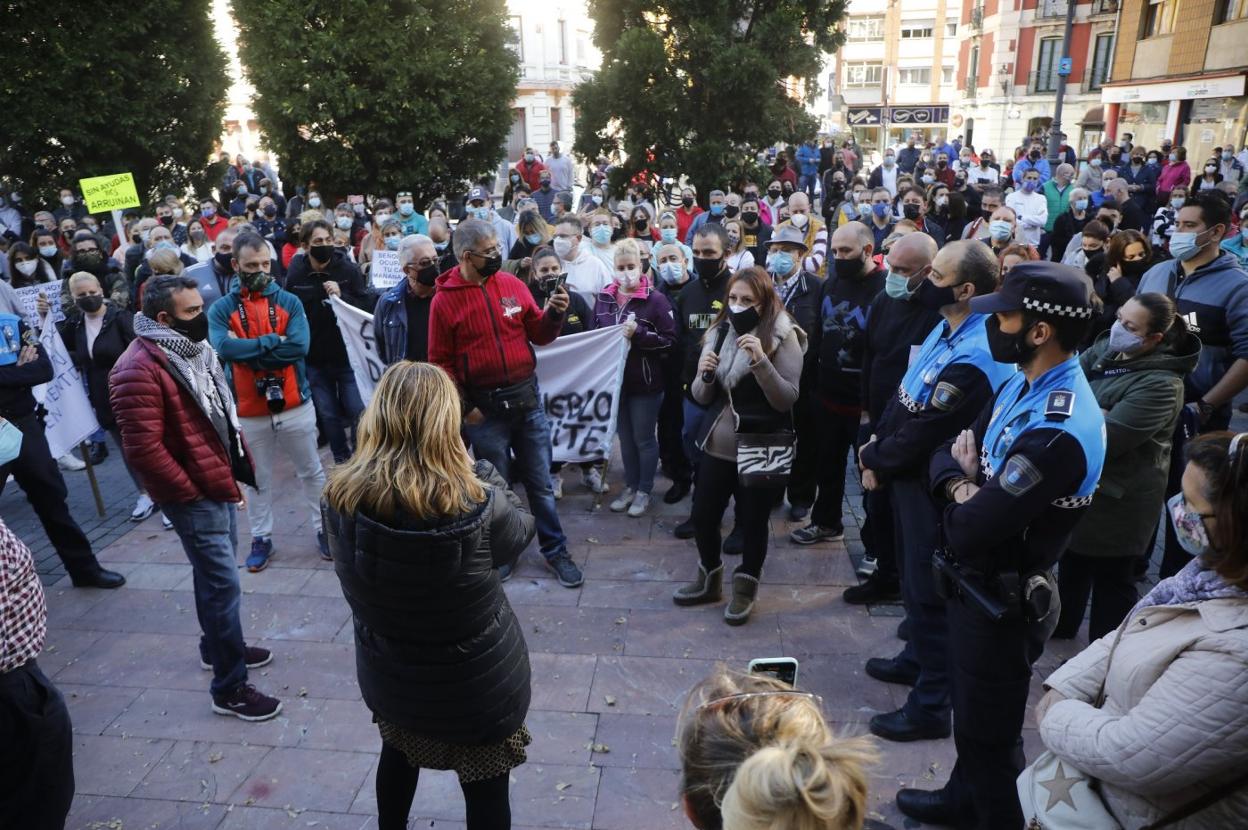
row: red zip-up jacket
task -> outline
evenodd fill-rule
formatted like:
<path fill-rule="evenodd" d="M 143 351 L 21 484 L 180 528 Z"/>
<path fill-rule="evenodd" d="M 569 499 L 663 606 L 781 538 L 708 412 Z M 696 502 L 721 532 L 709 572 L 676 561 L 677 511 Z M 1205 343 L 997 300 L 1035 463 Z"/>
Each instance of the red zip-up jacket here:
<path fill-rule="evenodd" d="M 480 285 L 462 279 L 459 265 L 440 275 L 430 310 L 428 350 L 429 361 L 444 368 L 462 388 L 490 389 L 517 383 L 531 377 L 535 369 L 535 356 L 531 344 L 546 345 L 555 340 L 562 326 L 564 315 L 543 312 L 536 304 L 527 285 L 511 273 L 499 271 Z"/>

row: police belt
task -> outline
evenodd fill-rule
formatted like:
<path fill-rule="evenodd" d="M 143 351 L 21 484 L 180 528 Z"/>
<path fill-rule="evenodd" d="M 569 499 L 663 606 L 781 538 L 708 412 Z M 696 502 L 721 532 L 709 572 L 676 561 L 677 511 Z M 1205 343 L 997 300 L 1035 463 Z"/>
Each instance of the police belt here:
<path fill-rule="evenodd" d="M 1045 619 L 1054 609 L 1056 596 L 1055 581 L 1050 572 L 1039 571 L 1021 575 L 1016 571 L 985 573 L 956 562 L 944 549 L 937 549 L 932 555 L 932 565 L 937 593 L 945 600 L 959 599 L 965 604 L 978 610 L 994 622 L 1006 622 L 1020 620 L 1035 622 Z"/>

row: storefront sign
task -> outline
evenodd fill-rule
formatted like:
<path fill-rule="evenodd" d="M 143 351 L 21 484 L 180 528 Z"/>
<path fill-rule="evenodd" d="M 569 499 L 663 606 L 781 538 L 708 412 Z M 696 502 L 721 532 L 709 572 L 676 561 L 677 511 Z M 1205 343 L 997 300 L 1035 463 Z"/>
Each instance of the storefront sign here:
<path fill-rule="evenodd" d="M 1170 81 L 1151 84 L 1142 84 L 1118 86 L 1105 86 L 1102 91 L 1102 102 L 1107 103 L 1120 103 L 1138 101 L 1161 101 L 1240 96 L 1245 94 L 1245 75 L 1240 75 L 1206 78 L 1196 78 L 1184 81 Z"/>
<path fill-rule="evenodd" d="M 886 122 L 896 125 L 927 124 L 945 124 L 949 119 L 949 108 L 945 106 L 930 106 L 928 107 L 875 107 L 853 108 L 848 111 L 847 120 L 850 126 L 859 127 L 876 126 Z"/>

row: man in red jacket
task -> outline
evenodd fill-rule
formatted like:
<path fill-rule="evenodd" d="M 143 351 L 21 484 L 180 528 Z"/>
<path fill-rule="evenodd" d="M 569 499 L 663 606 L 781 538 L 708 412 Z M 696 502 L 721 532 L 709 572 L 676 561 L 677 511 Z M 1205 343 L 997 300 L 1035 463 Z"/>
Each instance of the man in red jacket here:
<path fill-rule="evenodd" d="M 536 521 L 541 553 L 564 587 L 578 587 L 584 581 L 580 571 L 567 552 L 567 542 L 557 513 L 551 479 L 551 433 L 535 375 L 536 360 L 531 344 L 547 345 L 559 335 L 570 297 L 561 285 L 551 294 L 543 310 L 538 308 L 527 285 L 512 274 L 500 271 L 503 255 L 493 225 L 480 220 L 468 220 L 458 224 L 451 244 L 459 264 L 440 276 L 430 311 L 428 360 L 442 367 L 458 382 L 464 402 L 466 436 L 477 458 L 490 461 L 506 479 L 513 453 Z M 506 581 L 511 569 L 502 565 L 500 575 Z"/>
<path fill-rule="evenodd" d="M 540 174 L 549 169 L 538 157 L 532 147 L 526 147 L 522 160 L 517 163 L 515 167 L 529 188 L 531 193 L 537 191 L 540 187 Z"/>
<path fill-rule="evenodd" d="M 135 337 L 110 372 L 110 398 L 128 464 L 148 492 L 152 494 L 178 534 L 193 569 L 196 610 L 203 630 L 200 646 L 201 667 L 212 669 L 212 711 L 250 721 L 265 721 L 281 712 L 281 703 L 247 683 L 247 670 L 267 665 L 273 659 L 269 650 L 244 645 L 239 608 L 241 595 L 235 549 L 237 544 L 236 506 L 244 500 L 235 479 L 255 487 L 253 465 L 243 439 L 222 366 L 207 342 L 208 322 L 195 280 L 181 276 L 159 276 L 145 283 L 143 312 L 134 316 Z"/>

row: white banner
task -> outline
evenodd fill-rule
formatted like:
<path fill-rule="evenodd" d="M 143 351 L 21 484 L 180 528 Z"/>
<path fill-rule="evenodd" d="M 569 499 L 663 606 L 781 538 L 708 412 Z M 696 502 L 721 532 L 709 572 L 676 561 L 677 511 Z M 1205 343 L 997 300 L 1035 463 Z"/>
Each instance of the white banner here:
<path fill-rule="evenodd" d="M 595 461 L 609 456 L 615 435 L 621 386 L 629 342 L 623 335 L 622 325 L 559 338 L 548 346 L 536 347 L 537 373 L 543 405 L 550 421 L 553 460 L 561 462 Z M 333 297 L 331 301 L 363 401 L 368 402 L 385 367 L 376 351 L 372 315 Z"/>
<path fill-rule="evenodd" d="M 49 324 L 44 327 L 40 340 L 53 365 L 54 377 L 49 383 L 36 386 L 31 391 L 46 410 L 45 434 L 53 458 L 58 458 L 71 450 L 100 428 L 83 384 L 82 376 L 72 361 L 59 333 L 54 325 Z"/>
<path fill-rule="evenodd" d="M 404 276 L 400 265 L 398 252 L 386 249 L 373 251 L 371 255 L 371 263 L 369 267 L 370 282 L 373 287 L 380 290 L 387 290 L 399 282 Z"/>
<path fill-rule="evenodd" d="M 555 462 L 575 462 L 600 460 L 609 457 L 615 435 L 622 379 L 629 342 L 623 335 L 623 327 L 619 325 L 559 338 L 549 345 L 535 348 L 538 378 L 542 402 L 551 425 L 552 457 Z"/>
<path fill-rule="evenodd" d="M 365 404 L 369 402 L 378 381 L 386 367 L 376 352 L 373 322 L 373 315 L 348 304 L 339 297 L 333 296 L 330 300 L 347 352 L 350 365 L 355 375 L 361 397 Z"/>
<path fill-rule="evenodd" d="M 28 327 L 34 330 L 39 330 L 41 323 L 37 308 L 38 299 L 40 295 L 46 297 L 50 307 L 48 314 L 48 320 L 52 323 L 59 323 L 65 319 L 61 304 L 61 283 L 58 279 L 43 283 L 13 289 L 22 300 L 22 314 Z"/>

